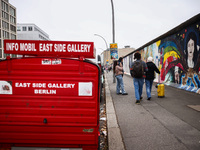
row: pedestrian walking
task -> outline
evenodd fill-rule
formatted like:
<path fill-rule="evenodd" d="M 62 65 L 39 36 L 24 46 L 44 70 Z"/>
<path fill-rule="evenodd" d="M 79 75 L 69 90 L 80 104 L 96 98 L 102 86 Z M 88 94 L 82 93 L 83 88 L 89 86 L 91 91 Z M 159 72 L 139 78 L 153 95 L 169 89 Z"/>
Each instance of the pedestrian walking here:
<path fill-rule="evenodd" d="M 124 88 L 123 77 L 123 72 L 124 74 L 123 69 L 123 59 L 124 58 L 120 57 L 118 62 L 117 63 L 116 67 L 115 68 L 115 76 L 117 80 L 116 92 L 119 96 L 119 94 L 126 95 L 128 95 L 128 92 L 127 94 Z M 122 94 L 120 91 L 121 88 Z"/>
<path fill-rule="evenodd" d="M 147 66 L 145 62 L 141 60 L 141 54 L 137 52 L 137 53 L 134 54 L 134 59 L 135 59 L 137 60 L 133 62 L 130 69 L 131 76 L 133 77 L 133 82 L 135 90 L 135 92 L 136 104 L 140 104 L 140 100 L 142 100 L 143 84 L 144 84 L 145 72 L 149 70 L 148 69 Z"/>
<path fill-rule="evenodd" d="M 107 73 L 108 73 L 108 66 L 105 67 L 107 68 L 105 68 Z"/>
<path fill-rule="evenodd" d="M 147 61 L 146 65 L 147 63 L 148 71 L 146 72 L 145 85 L 146 83 L 146 88 L 147 100 L 150 100 L 151 98 L 151 93 L 153 81 L 155 78 L 155 72 L 159 74 L 160 74 L 160 72 L 156 65 L 153 63 L 153 59 L 150 55 L 150 57 L 148 57 Z"/>

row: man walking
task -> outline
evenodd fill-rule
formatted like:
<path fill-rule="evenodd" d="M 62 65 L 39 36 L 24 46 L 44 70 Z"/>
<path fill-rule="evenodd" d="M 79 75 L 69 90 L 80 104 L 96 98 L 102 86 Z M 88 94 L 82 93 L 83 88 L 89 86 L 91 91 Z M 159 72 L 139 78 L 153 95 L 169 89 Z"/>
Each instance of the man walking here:
<path fill-rule="evenodd" d="M 137 52 L 134 55 L 134 59 L 135 59 L 137 60 L 133 62 L 131 66 L 130 73 L 131 71 L 131 75 L 133 78 L 133 82 L 135 90 L 135 92 L 136 104 L 140 104 L 140 100 L 142 99 L 142 95 L 144 80 L 145 76 L 145 72 L 149 71 L 148 70 L 147 66 L 145 62 L 141 60 L 141 54 Z"/>

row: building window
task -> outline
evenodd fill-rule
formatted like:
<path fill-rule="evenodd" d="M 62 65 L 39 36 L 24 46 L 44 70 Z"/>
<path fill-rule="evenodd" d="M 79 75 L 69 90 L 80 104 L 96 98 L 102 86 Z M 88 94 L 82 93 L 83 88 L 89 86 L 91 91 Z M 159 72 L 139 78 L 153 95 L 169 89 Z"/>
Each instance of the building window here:
<path fill-rule="evenodd" d="M 9 24 L 6 22 L 2 21 L 2 25 L 3 29 L 5 29 L 9 30 Z"/>
<path fill-rule="evenodd" d="M 12 25 L 10 25 L 10 27 L 11 31 L 16 32 L 16 27 Z"/>
<path fill-rule="evenodd" d="M 46 38 L 39 34 L 39 38 L 43 40 L 48 40 Z"/>
<path fill-rule="evenodd" d="M 27 31 L 27 27 L 22 27 L 22 31 Z"/>
<path fill-rule="evenodd" d="M 16 35 L 12 34 L 11 35 L 11 39 L 16 39 Z"/>
<path fill-rule="evenodd" d="M 21 31 L 21 27 L 18 26 L 17 29 L 17 31 Z"/>
<path fill-rule="evenodd" d="M 7 4 L 3 1 L 1 1 L 2 5 L 2 10 L 6 11 L 7 13 L 8 11 L 8 4 Z"/>
<path fill-rule="evenodd" d="M 11 7 L 10 8 L 10 13 L 12 16 L 16 16 L 15 9 Z"/>
<path fill-rule="evenodd" d="M 16 23 L 16 19 L 12 16 L 10 16 L 10 22 L 14 24 Z"/>
<path fill-rule="evenodd" d="M 32 31 L 33 29 L 30 25 L 28 28 L 28 31 Z"/>
<path fill-rule="evenodd" d="M 2 11 L 2 18 L 3 18 L 7 20 L 9 20 L 9 16 L 6 12 Z"/>
<path fill-rule="evenodd" d="M 9 33 L 5 31 L 3 31 L 3 38 L 5 39 L 9 39 Z"/>

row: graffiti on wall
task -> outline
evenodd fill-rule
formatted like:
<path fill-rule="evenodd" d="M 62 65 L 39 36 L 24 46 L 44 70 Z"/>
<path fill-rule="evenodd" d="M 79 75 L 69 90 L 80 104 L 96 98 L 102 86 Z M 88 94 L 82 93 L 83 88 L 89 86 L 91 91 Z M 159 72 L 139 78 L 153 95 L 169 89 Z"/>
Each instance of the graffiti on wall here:
<path fill-rule="evenodd" d="M 185 28 L 178 32 L 163 39 L 161 39 L 154 43 L 138 51 L 141 53 L 143 61 L 146 61 L 149 56 L 151 56 L 154 58 L 154 62 L 157 66 L 161 72 L 160 76 L 157 75 L 156 79 L 158 82 L 162 82 L 173 86 L 200 94 L 200 22 L 198 22 Z M 133 60 L 133 54 L 127 56 L 129 60 L 129 64 L 125 64 L 129 66 L 129 68 Z"/>
<path fill-rule="evenodd" d="M 160 60 L 159 58 L 161 72 L 160 79 L 162 82 L 169 83 L 173 83 L 177 84 L 177 87 L 183 89 L 190 91 L 195 92 L 200 94 L 200 54 L 199 47 L 200 43 L 199 39 L 200 35 L 200 22 L 189 27 L 184 29 L 178 33 L 175 34 L 162 40 L 158 48 L 158 52 L 160 53 Z"/>

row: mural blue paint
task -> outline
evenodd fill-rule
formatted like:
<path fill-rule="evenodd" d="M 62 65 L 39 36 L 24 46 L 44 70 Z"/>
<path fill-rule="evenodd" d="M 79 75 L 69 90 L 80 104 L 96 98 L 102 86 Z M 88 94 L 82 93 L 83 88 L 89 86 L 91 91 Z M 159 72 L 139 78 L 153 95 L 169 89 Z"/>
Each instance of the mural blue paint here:
<path fill-rule="evenodd" d="M 180 29 L 180 31 L 170 35 L 162 39 L 160 39 L 156 42 L 151 44 L 148 46 L 138 50 L 141 54 L 144 61 L 147 61 L 148 56 L 152 56 L 156 65 L 157 65 L 161 73 L 159 77 L 158 75 L 156 81 L 165 83 L 176 87 L 182 89 L 200 94 L 200 21 L 196 22 L 198 23 L 192 24 L 187 27 Z M 123 64 L 130 66 L 133 60 L 132 55 L 127 56 L 130 64 Z"/>

